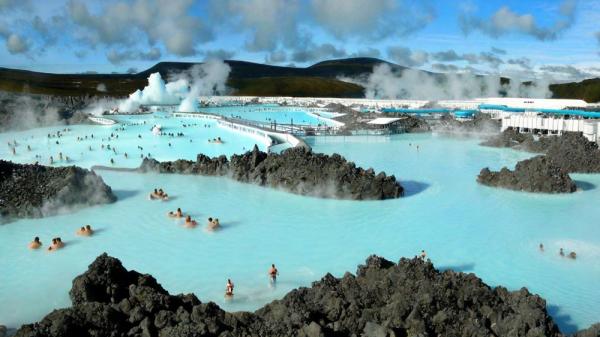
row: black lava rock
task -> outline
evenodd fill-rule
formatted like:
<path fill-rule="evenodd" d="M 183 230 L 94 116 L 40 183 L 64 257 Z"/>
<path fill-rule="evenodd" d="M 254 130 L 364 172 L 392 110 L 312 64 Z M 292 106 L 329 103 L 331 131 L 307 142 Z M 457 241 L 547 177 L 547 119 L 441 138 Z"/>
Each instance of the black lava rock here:
<path fill-rule="evenodd" d="M 38 165 L 24 165 L 0 160 L 0 215 L 5 219 L 25 217 L 41 217 L 49 214 L 53 214 L 65 207 L 87 206 L 114 202 L 116 198 L 110 187 L 105 184 L 102 179 L 92 171 L 73 166 L 69 167 L 49 167 Z"/>
<path fill-rule="evenodd" d="M 537 157 L 517 162 L 514 172 L 505 167 L 497 172 L 491 171 L 487 168 L 482 169 L 477 179 L 478 182 L 487 186 L 498 187 L 521 191 L 545 193 L 570 193 L 576 191 L 576 185 L 569 176 L 567 171 L 555 165 L 545 156 L 535 156 Z"/>
<path fill-rule="evenodd" d="M 227 313 L 211 302 L 202 304 L 194 295 L 169 295 L 151 276 L 125 270 L 119 260 L 102 254 L 83 275 L 76 277 L 70 294 L 74 304 L 70 308 L 55 310 L 37 323 L 22 326 L 16 333 L 16 337 L 104 336 L 337 336 L 563 336 L 546 311 L 546 303 L 541 297 L 531 294 L 525 288 L 512 292 L 502 287 L 491 288 L 474 275 L 450 271 L 440 272 L 430 263 L 417 258 L 401 260 L 396 264 L 376 256 L 369 257 L 365 265 L 359 266 L 356 276 L 347 272 L 341 279 L 328 274 L 309 288 L 301 288 L 290 292 L 281 300 L 274 301 L 253 313 L 245 312 Z"/>
<path fill-rule="evenodd" d="M 376 200 L 398 198 L 403 194 L 403 188 L 396 180 L 394 176 L 388 176 L 384 173 L 375 174 L 373 169 L 365 170 L 356 166 L 337 154 L 332 155 L 316 154 L 304 148 L 292 148 L 285 151 L 281 154 L 268 154 L 261 151 L 255 146 L 253 150 L 241 155 L 233 155 L 229 161 L 224 155 L 216 158 L 210 158 L 199 154 L 196 161 L 179 160 L 171 162 L 159 162 L 153 159 L 145 158 L 139 169 L 140 172 L 176 173 L 185 174 L 195 174 L 211 176 L 228 176 L 238 181 L 257 184 L 263 186 L 282 189 L 292 193 L 328 198 L 363 200 L 368 199 Z"/>

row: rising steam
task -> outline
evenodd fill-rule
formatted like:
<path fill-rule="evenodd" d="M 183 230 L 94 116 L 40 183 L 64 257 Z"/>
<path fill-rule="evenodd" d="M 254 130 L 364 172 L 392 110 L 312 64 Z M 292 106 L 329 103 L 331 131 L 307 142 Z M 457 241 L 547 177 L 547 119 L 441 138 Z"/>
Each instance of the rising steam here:
<path fill-rule="evenodd" d="M 200 65 L 195 65 L 188 71 L 174 75 L 172 80 L 166 84 L 159 72 L 150 75 L 148 79 L 148 85 L 142 90 L 137 90 L 126 99 L 119 104 L 119 110 L 123 112 L 135 112 L 141 105 L 164 104 L 175 105 L 179 104 L 178 111 L 186 111 L 190 112 L 198 110 L 198 96 L 220 94 L 226 91 L 226 82 L 230 71 L 230 67 L 222 61 L 216 60 L 210 60 Z"/>
<path fill-rule="evenodd" d="M 410 99 L 433 100 L 456 99 L 468 99 L 482 97 L 496 97 L 500 96 L 517 97 L 546 98 L 551 97 L 547 81 L 540 80 L 530 85 L 524 85 L 513 79 L 513 84 L 501 84 L 500 77 L 491 75 L 481 76 L 469 73 L 432 74 L 417 70 L 406 69 L 401 72 L 395 72 L 388 64 L 381 64 L 374 67 L 373 72 L 366 80 L 357 81 L 366 88 L 365 94 L 367 98 L 390 99 Z M 357 82 L 355 79 L 342 79 L 346 81 Z"/>

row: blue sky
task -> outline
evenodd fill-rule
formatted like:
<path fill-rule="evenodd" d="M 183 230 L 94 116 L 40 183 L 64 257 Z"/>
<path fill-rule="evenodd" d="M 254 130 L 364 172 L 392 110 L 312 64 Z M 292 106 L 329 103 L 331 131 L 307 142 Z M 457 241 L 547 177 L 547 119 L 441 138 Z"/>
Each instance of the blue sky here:
<path fill-rule="evenodd" d="M 558 80 L 575 80 L 600 76 L 600 0 L 491 0 L 485 1 L 405 0 L 154 0 L 86 1 L 82 0 L 0 0 L 0 66 L 51 72 L 122 72 L 146 69 L 159 61 L 201 61 L 207 58 L 237 59 L 283 65 L 305 66 L 325 59 L 360 56 L 373 56 L 411 67 L 441 72 L 499 73 L 520 78 L 549 77 Z"/>

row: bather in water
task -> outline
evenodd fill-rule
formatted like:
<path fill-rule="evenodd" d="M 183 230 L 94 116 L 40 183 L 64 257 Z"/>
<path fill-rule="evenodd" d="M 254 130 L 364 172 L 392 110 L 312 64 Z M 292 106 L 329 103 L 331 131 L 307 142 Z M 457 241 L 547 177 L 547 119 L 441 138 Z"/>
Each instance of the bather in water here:
<path fill-rule="evenodd" d="M 226 288 L 225 297 L 230 299 L 233 297 L 234 293 L 233 294 L 234 286 L 233 282 L 229 279 L 227 281 Z"/>
<path fill-rule="evenodd" d="M 193 228 L 197 226 L 197 222 L 196 221 L 192 219 L 190 215 L 187 215 L 184 224 L 184 226 L 188 228 Z"/>
<path fill-rule="evenodd" d="M 39 237 L 35 237 L 33 241 L 29 243 L 28 247 L 31 249 L 38 249 L 42 246 L 42 242 L 40 241 Z"/>
<path fill-rule="evenodd" d="M 268 273 L 270 277 L 270 281 L 272 284 L 276 283 L 277 275 L 278 275 L 278 271 L 274 264 L 272 264 L 271 268 L 270 268 Z"/>
<path fill-rule="evenodd" d="M 212 231 L 216 230 L 220 228 L 220 224 L 218 219 L 208 218 L 208 220 L 207 229 Z"/>
<path fill-rule="evenodd" d="M 170 211 L 168 214 L 169 217 L 180 218 L 184 216 L 180 208 L 176 208 L 178 209 L 174 212 Z"/>

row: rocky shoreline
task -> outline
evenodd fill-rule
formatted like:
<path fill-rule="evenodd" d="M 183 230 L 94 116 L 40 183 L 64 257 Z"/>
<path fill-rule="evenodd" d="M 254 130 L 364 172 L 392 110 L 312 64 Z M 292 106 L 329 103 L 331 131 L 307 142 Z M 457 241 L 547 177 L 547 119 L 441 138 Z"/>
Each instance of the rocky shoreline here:
<path fill-rule="evenodd" d="M 60 125 L 83 124 L 90 123 L 88 119 L 88 114 L 82 111 L 92 104 L 96 103 L 103 98 L 88 96 L 61 96 L 30 94 L 23 93 L 19 94 L 0 90 L 0 132 L 11 130 L 19 130 L 54 125 Z"/>
<path fill-rule="evenodd" d="M 8 161 L 0 160 L 0 215 L 3 220 L 26 217 L 41 217 L 59 212 L 63 208 L 87 206 L 109 203 L 116 201 L 116 197 L 109 186 L 105 184 L 101 177 L 97 176 L 94 172 L 74 166 L 66 167 L 50 167 L 39 165 L 16 164 Z"/>
<path fill-rule="evenodd" d="M 489 287 L 474 275 L 451 271 L 440 272 L 430 263 L 417 258 L 400 260 L 397 264 L 376 256 L 369 257 L 364 265 L 359 266 L 356 275 L 346 273 L 341 279 L 328 274 L 308 288 L 293 289 L 283 299 L 274 301 L 254 312 L 226 312 L 213 302 L 203 303 L 193 294 L 170 295 L 151 275 L 126 270 L 119 260 L 103 254 L 93 262 L 85 273 L 75 278 L 69 294 L 72 301 L 72 307 L 53 311 L 37 323 L 22 326 L 16 333 L 16 337 L 103 336 L 294 336 L 302 337 L 341 336 L 563 336 L 547 311 L 545 300 L 524 288 L 512 292 L 502 287 Z M 593 326 L 589 329 L 574 336 L 582 337 L 592 336 L 597 329 Z"/>
<path fill-rule="evenodd" d="M 524 160 L 517 163 L 514 172 L 505 167 L 496 172 L 492 171 L 487 168 L 482 169 L 477 178 L 478 182 L 484 185 L 514 190 L 541 193 L 570 193 L 575 192 L 577 188 L 575 184 L 569 176 L 566 170 L 552 164 L 546 156 L 537 156 L 533 158 Z"/>
<path fill-rule="evenodd" d="M 326 198 L 361 200 L 381 200 L 401 197 L 404 190 L 394 176 L 388 176 L 384 173 L 375 174 L 373 169 L 363 169 L 348 161 L 338 154 L 329 155 L 312 153 L 309 149 L 299 148 L 291 148 L 279 154 L 261 152 L 256 146 L 252 150 L 242 155 L 232 155 L 229 161 L 224 155 L 213 159 L 199 153 L 196 161 L 186 160 L 179 160 L 171 162 L 160 162 L 146 157 L 137 171 L 143 172 L 191 174 L 209 176 L 227 176 L 235 180 L 246 183 L 251 183 L 266 187 L 277 188 L 296 194 Z"/>
<path fill-rule="evenodd" d="M 574 183 L 568 175 L 570 173 L 600 173 L 600 150 L 597 144 L 589 141 L 581 133 L 566 133 L 561 136 L 549 136 L 536 139 L 530 134 L 522 134 L 508 128 L 502 133 L 485 141 L 480 145 L 493 147 L 510 148 L 530 152 L 543 153 L 544 155 L 521 161 L 516 166 L 514 172 L 504 168 L 498 172 L 491 172 L 488 168 L 484 168 L 480 173 L 477 179 L 478 182 L 489 186 L 532 192 L 555 193 L 569 193 L 575 191 Z"/>

